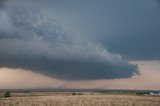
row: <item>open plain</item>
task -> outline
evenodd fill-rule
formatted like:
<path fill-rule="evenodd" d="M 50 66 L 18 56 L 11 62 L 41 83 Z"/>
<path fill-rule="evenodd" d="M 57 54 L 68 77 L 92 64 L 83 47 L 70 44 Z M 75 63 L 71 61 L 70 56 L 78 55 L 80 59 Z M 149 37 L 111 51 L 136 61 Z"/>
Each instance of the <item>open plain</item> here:
<path fill-rule="evenodd" d="M 12 96 L 8 98 L 1 97 L 0 100 L 0 106 L 160 106 L 160 96 L 146 95 L 139 95 L 127 94 L 129 95 L 123 94 L 113 94 L 87 93 L 66 93 L 62 92 L 64 93 L 16 93 L 12 94 Z"/>

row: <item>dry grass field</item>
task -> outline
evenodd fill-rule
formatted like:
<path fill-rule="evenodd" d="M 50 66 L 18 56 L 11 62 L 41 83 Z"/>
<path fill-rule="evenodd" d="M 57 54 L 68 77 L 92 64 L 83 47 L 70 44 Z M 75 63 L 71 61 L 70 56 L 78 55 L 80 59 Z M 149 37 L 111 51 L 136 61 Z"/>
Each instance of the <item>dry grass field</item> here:
<path fill-rule="evenodd" d="M 0 106 L 160 106 L 160 97 L 150 96 L 142 96 L 130 95 L 126 95 L 100 94 L 90 94 L 88 93 L 80 95 L 74 95 L 66 93 L 61 93 L 59 94 L 46 94 L 36 95 L 18 94 L 13 94 L 12 97 L 8 98 L 0 98 Z"/>

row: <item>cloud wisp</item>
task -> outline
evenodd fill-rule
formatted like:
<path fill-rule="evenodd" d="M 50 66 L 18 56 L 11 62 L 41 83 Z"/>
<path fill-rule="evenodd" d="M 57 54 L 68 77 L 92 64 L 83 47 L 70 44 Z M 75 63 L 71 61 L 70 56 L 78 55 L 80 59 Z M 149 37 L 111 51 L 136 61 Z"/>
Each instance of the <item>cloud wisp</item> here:
<path fill-rule="evenodd" d="M 126 78 L 131 77 L 133 74 L 138 73 L 137 66 L 132 64 L 130 64 L 126 61 L 122 59 L 120 55 L 108 52 L 105 48 L 98 43 L 95 43 L 88 40 L 82 40 L 68 34 L 64 31 L 61 25 L 57 20 L 51 19 L 44 17 L 40 10 L 35 9 L 31 9 L 19 7 L 7 7 L 4 9 L 0 9 L 0 67 L 21 68 L 31 70 L 35 72 L 39 72 L 46 75 L 59 79 L 74 80 L 100 79 L 105 79 Z"/>

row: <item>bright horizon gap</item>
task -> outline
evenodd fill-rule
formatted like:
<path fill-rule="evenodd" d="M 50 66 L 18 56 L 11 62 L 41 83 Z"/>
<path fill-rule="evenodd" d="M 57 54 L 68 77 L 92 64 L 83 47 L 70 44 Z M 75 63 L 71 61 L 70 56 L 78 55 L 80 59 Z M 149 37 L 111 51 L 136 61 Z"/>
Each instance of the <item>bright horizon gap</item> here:
<path fill-rule="evenodd" d="M 44 88 L 52 89 L 56 88 L 73 89 L 115 89 L 138 90 L 160 90 L 160 86 L 159 84 L 160 78 L 156 77 L 160 74 L 159 67 L 160 69 L 160 61 L 135 61 L 130 63 L 138 64 L 141 74 L 140 75 L 136 75 L 131 78 L 125 78 L 109 80 L 100 80 L 72 81 L 68 81 L 60 80 L 52 78 L 39 74 L 33 72 L 20 69 L 14 69 L 4 68 L 0 68 L 0 89 L 46 89 Z M 17 77 L 16 78 L 13 76 L 17 75 Z"/>

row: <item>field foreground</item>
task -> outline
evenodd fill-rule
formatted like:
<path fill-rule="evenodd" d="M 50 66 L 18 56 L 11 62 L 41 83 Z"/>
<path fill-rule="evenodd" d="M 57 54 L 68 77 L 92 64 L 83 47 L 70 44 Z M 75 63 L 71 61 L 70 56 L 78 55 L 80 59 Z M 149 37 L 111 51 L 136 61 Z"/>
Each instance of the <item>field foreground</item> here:
<path fill-rule="evenodd" d="M 71 95 L 65 94 L 67 95 L 49 95 L 29 96 L 15 96 L 8 98 L 0 98 L 0 106 L 160 106 L 160 97 L 149 96 L 145 96 L 127 95 L 118 95 L 104 94 L 106 95 L 95 94 L 75 95 Z"/>

